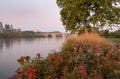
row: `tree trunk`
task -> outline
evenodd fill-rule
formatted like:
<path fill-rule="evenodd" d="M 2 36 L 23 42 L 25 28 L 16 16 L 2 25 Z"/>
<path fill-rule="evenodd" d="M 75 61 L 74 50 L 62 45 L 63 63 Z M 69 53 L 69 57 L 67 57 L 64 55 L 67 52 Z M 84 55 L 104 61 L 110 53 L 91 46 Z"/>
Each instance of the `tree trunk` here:
<path fill-rule="evenodd" d="M 85 30 L 85 34 L 89 34 L 88 33 L 87 27 L 85 21 L 84 24 L 85 29 L 83 30 Z"/>
<path fill-rule="evenodd" d="M 96 23 L 93 24 L 92 33 L 96 33 L 95 24 Z"/>

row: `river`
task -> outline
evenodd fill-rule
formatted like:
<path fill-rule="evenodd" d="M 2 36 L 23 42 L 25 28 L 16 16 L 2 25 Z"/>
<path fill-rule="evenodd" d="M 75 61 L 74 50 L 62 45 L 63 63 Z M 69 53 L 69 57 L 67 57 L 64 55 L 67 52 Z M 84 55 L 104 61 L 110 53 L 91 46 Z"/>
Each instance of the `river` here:
<path fill-rule="evenodd" d="M 40 55 L 45 58 L 51 51 L 52 50 L 60 51 L 63 41 L 64 43 L 65 38 L 33 38 L 31 39 L 0 39 L 0 79 L 8 79 L 8 77 L 13 76 L 11 75 L 15 74 L 15 70 L 18 69 L 19 65 L 17 62 L 17 59 L 21 56 L 27 56 L 36 57 L 34 56 L 38 53 L 42 54 Z"/>

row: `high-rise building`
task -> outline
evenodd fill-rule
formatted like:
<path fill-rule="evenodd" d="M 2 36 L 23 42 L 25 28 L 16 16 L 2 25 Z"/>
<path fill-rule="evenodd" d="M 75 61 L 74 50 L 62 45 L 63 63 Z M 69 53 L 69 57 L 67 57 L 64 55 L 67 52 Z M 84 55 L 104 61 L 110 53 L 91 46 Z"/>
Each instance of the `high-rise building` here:
<path fill-rule="evenodd" d="M 6 24 L 5 27 L 6 30 L 12 30 L 13 28 L 13 26 L 9 24 Z"/>
<path fill-rule="evenodd" d="M 3 32 L 3 26 L 1 21 L 0 24 L 0 32 Z"/>

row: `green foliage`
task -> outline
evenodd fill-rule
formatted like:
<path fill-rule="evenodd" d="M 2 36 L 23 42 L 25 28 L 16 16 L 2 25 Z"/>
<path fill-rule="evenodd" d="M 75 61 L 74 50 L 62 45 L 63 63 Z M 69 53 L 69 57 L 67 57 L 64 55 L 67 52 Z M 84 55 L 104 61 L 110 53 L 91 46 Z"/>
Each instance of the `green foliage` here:
<path fill-rule="evenodd" d="M 117 30 L 117 31 L 109 33 L 109 36 L 112 38 L 120 38 L 120 30 Z"/>
<path fill-rule="evenodd" d="M 19 32 L 2 32 L 4 33 L 0 33 L 0 38 L 17 38 L 21 37 L 21 33 Z"/>
<path fill-rule="evenodd" d="M 56 0 L 57 2 L 58 7 L 62 10 L 60 11 L 61 17 L 61 19 L 63 23 L 64 26 L 65 24 L 65 28 L 66 30 L 71 32 L 72 33 L 80 33 L 83 28 L 91 26 L 92 27 L 97 27 L 95 26 L 101 27 L 106 25 L 113 26 L 113 25 L 116 26 L 116 25 L 120 26 L 120 7 L 117 6 L 120 4 L 120 0 Z"/>
<path fill-rule="evenodd" d="M 109 32 L 109 30 L 103 30 L 99 32 L 101 35 L 107 38 L 120 38 L 120 30 L 115 31 L 113 32 Z"/>
<path fill-rule="evenodd" d="M 33 32 L 29 31 L 31 32 L 27 31 L 29 32 L 6 32 L 0 33 L 0 38 L 28 38 L 41 37 L 46 37 L 41 34 L 37 34 Z"/>

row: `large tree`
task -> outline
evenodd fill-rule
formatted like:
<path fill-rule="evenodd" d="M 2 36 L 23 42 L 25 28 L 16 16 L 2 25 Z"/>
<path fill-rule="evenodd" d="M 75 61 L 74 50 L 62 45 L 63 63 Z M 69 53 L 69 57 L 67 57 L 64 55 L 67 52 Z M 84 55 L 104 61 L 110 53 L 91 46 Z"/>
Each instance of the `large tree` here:
<path fill-rule="evenodd" d="M 72 33 L 80 33 L 80 31 L 87 27 L 94 27 L 98 26 L 96 27 L 111 26 L 120 26 L 120 0 L 57 0 L 57 3 L 61 11 L 60 10 L 61 18 L 61 19 L 66 30 L 71 32 Z"/>

